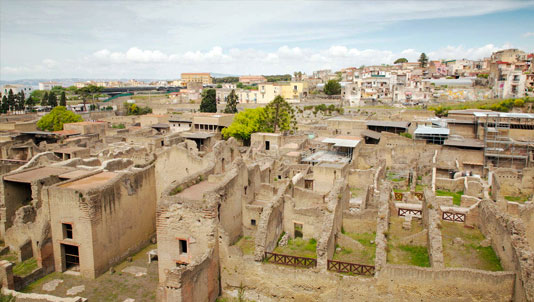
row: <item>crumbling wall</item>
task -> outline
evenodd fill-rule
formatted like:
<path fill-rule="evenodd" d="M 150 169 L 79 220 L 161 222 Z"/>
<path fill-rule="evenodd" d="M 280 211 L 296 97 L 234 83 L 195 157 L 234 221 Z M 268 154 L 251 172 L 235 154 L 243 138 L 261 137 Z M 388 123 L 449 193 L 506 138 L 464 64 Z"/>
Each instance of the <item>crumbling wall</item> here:
<path fill-rule="evenodd" d="M 284 210 L 284 195 L 288 185 L 287 183 L 286 186 L 281 186 L 278 193 L 269 204 L 265 206 L 261 215 L 256 235 L 254 259 L 257 261 L 263 260 L 265 252 L 269 252 L 273 251 L 277 244 L 283 230 Z"/>
<path fill-rule="evenodd" d="M 515 218 L 501 212 L 493 202 L 484 199 L 479 205 L 479 215 L 480 217 L 479 228 L 486 237 L 492 238 L 492 247 L 499 257 L 504 270 L 515 271 L 516 275 L 514 293 L 514 301 L 534 301 L 534 253 L 528 244 L 525 226 L 519 218 Z"/>
<path fill-rule="evenodd" d="M 430 189 L 426 188 L 424 191 L 424 196 L 422 204 L 423 214 L 423 226 L 427 229 L 429 258 L 431 267 L 439 269 L 444 268 L 443 247 L 441 229 L 440 231 L 441 226 L 439 206 L 435 200 L 434 195 Z"/>
<path fill-rule="evenodd" d="M 336 235 L 341 232 L 341 228 L 343 221 L 343 211 L 350 198 L 350 192 L 347 183 L 343 180 L 338 180 L 335 184 L 332 190 L 328 195 L 326 199 L 328 205 L 322 218 L 323 222 L 321 231 L 316 250 L 317 256 L 317 265 L 319 269 L 326 271 L 327 269 L 327 261 L 334 258 L 333 257 L 335 251 Z"/>
<path fill-rule="evenodd" d="M 446 178 L 436 178 L 435 184 L 437 190 L 447 190 L 453 192 L 464 191 L 465 187 L 464 189 L 465 178 L 448 179 Z"/>

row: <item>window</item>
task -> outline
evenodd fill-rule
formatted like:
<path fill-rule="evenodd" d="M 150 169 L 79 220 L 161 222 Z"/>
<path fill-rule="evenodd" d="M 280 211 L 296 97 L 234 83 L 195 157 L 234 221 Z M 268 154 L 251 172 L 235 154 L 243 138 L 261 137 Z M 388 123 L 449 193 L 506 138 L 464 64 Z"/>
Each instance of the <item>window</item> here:
<path fill-rule="evenodd" d="M 63 228 L 63 233 L 64 239 L 73 239 L 73 235 L 72 224 L 68 223 L 64 223 L 62 224 Z"/>
<path fill-rule="evenodd" d="M 251 220 L 251 225 L 254 226 L 256 225 L 256 220 L 254 219 Z"/>
<path fill-rule="evenodd" d="M 188 253 L 188 249 L 187 242 L 186 240 L 180 239 L 179 242 L 180 250 L 180 254 L 186 254 Z"/>

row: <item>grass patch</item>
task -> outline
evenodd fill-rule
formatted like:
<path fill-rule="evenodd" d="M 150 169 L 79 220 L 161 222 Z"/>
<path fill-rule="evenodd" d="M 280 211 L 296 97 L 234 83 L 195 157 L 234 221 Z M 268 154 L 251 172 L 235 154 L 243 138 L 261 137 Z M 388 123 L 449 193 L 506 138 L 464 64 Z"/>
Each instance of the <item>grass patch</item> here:
<path fill-rule="evenodd" d="M 436 190 L 436 196 L 452 196 L 453 198 L 453 204 L 459 206 L 460 206 L 461 202 L 461 197 L 464 193 L 463 191 L 453 192 L 452 192 L 445 190 Z"/>
<path fill-rule="evenodd" d="M 171 196 L 173 196 L 182 192 L 183 190 L 184 189 L 180 186 L 178 186 L 174 188 L 170 193 Z"/>
<path fill-rule="evenodd" d="M 505 196 L 504 198 L 508 201 L 514 202 L 523 203 L 529 200 L 530 197 L 528 196 Z"/>
<path fill-rule="evenodd" d="M 253 237 L 249 236 L 245 236 L 240 238 L 238 242 L 236 242 L 236 246 L 240 248 L 244 255 L 253 255 L 255 250 L 255 241 Z"/>
<path fill-rule="evenodd" d="M 387 179 L 394 182 L 398 182 L 405 181 L 405 178 L 401 176 L 396 173 L 390 172 L 388 172 L 387 175 Z"/>
<path fill-rule="evenodd" d="M 442 221 L 442 228 L 443 248 L 444 262 L 446 267 L 462 267 L 485 270 L 492 271 L 502 271 L 502 267 L 499 259 L 491 246 L 485 247 L 479 245 L 485 238 L 478 228 L 469 229 L 460 224 L 452 222 Z M 453 244 L 454 238 L 461 238 L 465 244 Z"/>
<path fill-rule="evenodd" d="M 351 197 L 354 198 L 360 196 L 363 190 L 359 188 L 352 188 L 350 189 L 351 193 Z"/>
<path fill-rule="evenodd" d="M 37 262 L 35 258 L 30 258 L 22 262 L 16 264 L 13 268 L 13 275 L 18 276 L 22 277 L 27 275 L 34 271 L 34 270 L 38 268 Z"/>
<path fill-rule="evenodd" d="M 425 185 L 417 184 L 415 190 L 417 192 L 423 192 L 425 187 L 427 186 Z"/>
<path fill-rule="evenodd" d="M 287 245 L 282 247 L 278 246 L 273 252 L 277 253 L 301 257 L 316 258 L 316 251 L 317 243 L 316 239 L 312 238 L 307 241 L 299 237 L 294 239 L 289 239 Z"/>
<path fill-rule="evenodd" d="M 394 188 L 393 191 L 396 193 L 400 193 L 409 192 L 409 189 L 398 189 Z"/>
<path fill-rule="evenodd" d="M 408 255 L 409 260 L 412 265 L 423 267 L 430 267 L 430 263 L 429 258 L 428 251 L 427 247 L 422 246 L 408 245 L 398 245 L 397 248 L 407 253 Z"/>
<path fill-rule="evenodd" d="M 375 258 L 376 254 L 376 245 L 374 241 L 376 236 L 375 232 L 370 233 L 346 233 L 346 235 L 359 242 L 363 247 L 355 250 L 342 246 L 336 245 L 336 250 L 333 257 L 333 260 L 362 264 L 370 265 L 374 265 Z M 341 251 L 337 251 L 337 247 L 341 248 Z"/>

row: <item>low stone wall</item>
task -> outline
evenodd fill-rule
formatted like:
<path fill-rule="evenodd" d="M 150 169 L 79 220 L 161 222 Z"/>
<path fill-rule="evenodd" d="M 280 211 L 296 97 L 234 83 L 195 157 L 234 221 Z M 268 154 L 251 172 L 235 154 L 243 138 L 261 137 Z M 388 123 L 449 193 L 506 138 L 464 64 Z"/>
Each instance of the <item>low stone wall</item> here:
<path fill-rule="evenodd" d="M 390 194 L 391 188 L 387 182 L 381 184 L 380 190 L 379 207 L 377 219 L 377 226 L 375 239 L 376 245 L 375 268 L 375 272 L 379 272 L 386 264 L 387 258 L 387 239 L 386 234 L 388 233 L 390 216 Z"/>
<path fill-rule="evenodd" d="M 450 179 L 446 178 L 436 178 L 436 190 L 447 190 L 453 192 L 464 191 L 465 187 L 464 189 L 465 178 Z"/>
<path fill-rule="evenodd" d="M 366 209 L 355 212 L 343 211 L 343 231 L 352 233 L 371 232 L 376 231 L 376 225 L 378 213 L 378 209 Z"/>
<path fill-rule="evenodd" d="M 18 300 L 27 301 L 33 301 L 33 300 L 41 302 L 43 301 L 56 302 L 83 302 L 88 300 L 78 296 L 74 297 L 70 297 L 64 298 L 50 295 L 46 294 L 28 293 L 24 293 L 11 290 L 2 287 L 2 295 L 11 295 Z"/>
<path fill-rule="evenodd" d="M 440 269 L 445 267 L 444 266 L 443 249 L 442 236 L 440 228 L 441 227 L 439 206 L 435 200 L 431 190 L 427 188 L 424 193 L 425 193 L 425 197 L 423 200 L 423 222 L 425 226 L 428 230 L 428 242 L 429 258 L 431 267 Z"/>

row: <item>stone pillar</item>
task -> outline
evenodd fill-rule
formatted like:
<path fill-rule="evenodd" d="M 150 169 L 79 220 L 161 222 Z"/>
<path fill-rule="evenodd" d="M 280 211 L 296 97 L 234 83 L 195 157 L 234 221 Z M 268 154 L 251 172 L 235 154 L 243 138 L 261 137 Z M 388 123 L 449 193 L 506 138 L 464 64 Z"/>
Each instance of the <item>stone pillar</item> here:
<path fill-rule="evenodd" d="M 0 260 L 0 278 L 2 281 L 2 287 L 13 290 L 15 289 L 14 284 L 14 280 L 12 268 L 13 268 L 13 263 L 10 262 L 6 260 L 2 260 L 1 262 Z"/>

